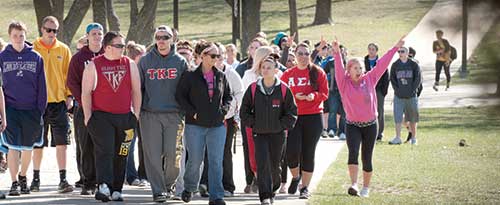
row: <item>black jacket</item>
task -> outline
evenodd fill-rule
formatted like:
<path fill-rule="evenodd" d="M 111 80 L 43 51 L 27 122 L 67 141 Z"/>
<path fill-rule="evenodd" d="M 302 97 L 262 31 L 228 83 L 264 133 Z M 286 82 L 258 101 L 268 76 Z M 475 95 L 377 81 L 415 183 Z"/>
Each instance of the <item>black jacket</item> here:
<path fill-rule="evenodd" d="M 175 96 L 176 100 L 186 115 L 186 124 L 191 124 L 206 127 L 217 127 L 223 125 L 224 117 L 228 111 L 230 106 L 231 97 L 229 85 L 224 74 L 213 66 L 212 70 L 213 70 L 215 79 L 214 84 L 214 92 L 211 100 L 208 93 L 208 86 L 202 72 L 202 67 L 201 65 L 194 71 L 187 71 L 183 73 L 177 87 Z M 198 115 L 196 119 L 194 119 L 194 114 Z"/>
<path fill-rule="evenodd" d="M 239 74 L 241 78 L 243 78 L 245 71 L 252 68 L 253 62 L 253 60 L 249 58 L 247 58 L 247 59 L 243 61 L 237 66 L 235 70 Z"/>
<path fill-rule="evenodd" d="M 381 93 L 384 95 L 382 96 L 386 96 L 388 92 L 389 83 L 390 83 L 388 70 L 386 70 L 378 82 L 376 86 L 376 91 Z M 368 56 L 369 55 L 365 56 L 364 60 L 366 72 L 370 71 L 371 69 Z M 378 60 L 378 55 L 377 58 Z M 376 63 L 375 64 L 376 66 Z"/>
<path fill-rule="evenodd" d="M 419 66 L 413 59 L 409 58 L 405 64 L 399 59 L 392 64 L 390 74 L 390 79 L 394 92 L 395 96 L 402 98 L 407 98 L 416 97 L 418 89 L 422 82 L 421 71 Z"/>
<path fill-rule="evenodd" d="M 255 94 L 255 101 L 252 97 L 251 86 L 248 87 L 244 95 L 240 111 L 240 117 L 244 126 L 251 127 L 254 133 L 261 134 L 270 134 L 279 133 L 287 129 L 292 129 L 297 119 L 297 107 L 291 91 L 287 86 L 285 98 L 283 99 L 281 88 L 281 83 L 279 79 L 277 79 L 271 94 L 267 94 L 262 85 L 263 84 L 262 79 L 258 79 Z"/>

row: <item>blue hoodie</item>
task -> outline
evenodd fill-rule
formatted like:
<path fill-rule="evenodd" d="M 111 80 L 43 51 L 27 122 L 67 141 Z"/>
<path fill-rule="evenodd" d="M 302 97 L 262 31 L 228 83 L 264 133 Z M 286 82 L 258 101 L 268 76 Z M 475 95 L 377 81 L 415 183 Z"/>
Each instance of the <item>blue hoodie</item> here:
<path fill-rule="evenodd" d="M 3 88 L 6 106 L 22 110 L 38 110 L 42 116 L 47 104 L 47 95 L 45 75 L 42 57 L 37 52 L 33 50 L 33 47 L 25 43 L 24 49 L 20 52 L 16 51 L 10 43 L 4 51 L 0 53 L 0 69 L 2 74 Z"/>

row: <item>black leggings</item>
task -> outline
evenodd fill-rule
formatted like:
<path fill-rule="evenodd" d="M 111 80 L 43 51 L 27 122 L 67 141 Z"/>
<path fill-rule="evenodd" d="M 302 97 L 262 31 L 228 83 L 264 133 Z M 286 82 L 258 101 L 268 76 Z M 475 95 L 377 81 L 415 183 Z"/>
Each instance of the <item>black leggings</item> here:
<path fill-rule="evenodd" d="M 303 171 L 310 172 L 314 172 L 314 162 L 316 147 L 321 133 L 323 129 L 323 123 L 322 114 L 314 114 L 312 115 L 299 115 L 295 126 L 289 133 L 287 141 L 287 145 L 286 158 L 289 168 L 292 169 L 301 166 Z"/>
<path fill-rule="evenodd" d="M 440 76 L 442 68 L 444 67 L 446 78 L 448 84 L 451 80 L 450 71 L 450 67 L 449 65 L 447 66 L 444 61 L 436 61 L 435 66 L 436 71 L 435 80 L 435 84 L 438 85 L 440 80 Z"/>
<path fill-rule="evenodd" d="M 372 156 L 375 143 L 378 131 L 377 124 L 375 124 L 365 127 L 359 127 L 355 125 L 346 124 L 346 140 L 349 154 L 348 159 L 348 165 L 358 165 L 358 159 L 360 144 L 361 146 L 361 155 L 363 166 L 363 171 L 370 172 L 373 170 L 372 165 Z"/>

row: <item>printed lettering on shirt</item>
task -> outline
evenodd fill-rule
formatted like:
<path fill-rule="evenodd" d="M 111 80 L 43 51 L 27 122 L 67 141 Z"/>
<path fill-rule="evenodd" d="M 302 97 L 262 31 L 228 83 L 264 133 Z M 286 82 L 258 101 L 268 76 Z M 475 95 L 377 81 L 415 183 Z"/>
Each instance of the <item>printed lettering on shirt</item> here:
<path fill-rule="evenodd" d="M 167 69 L 163 68 L 160 68 L 156 69 L 148 69 L 147 72 L 149 75 L 149 79 L 152 80 L 159 79 L 157 80 L 170 79 L 176 79 L 177 77 L 177 69 L 175 68 L 169 68 Z"/>
<path fill-rule="evenodd" d="M 290 87 L 303 86 L 310 85 L 310 81 L 305 77 L 297 77 L 299 78 L 290 77 L 288 81 L 288 86 Z M 298 83 L 295 83 L 296 82 Z"/>
<path fill-rule="evenodd" d="M 123 78 L 126 74 L 127 73 L 126 66 L 122 65 L 118 65 L 120 66 L 108 67 L 102 67 L 103 74 L 107 80 L 109 84 L 112 88 L 114 92 L 116 92 L 120 86 L 123 80 Z"/>
<path fill-rule="evenodd" d="M 397 79 L 399 79 L 402 85 L 407 85 L 408 83 L 408 79 L 412 79 L 413 77 L 413 71 L 409 70 L 400 70 L 402 71 L 397 71 L 396 75 L 397 77 Z"/>
<path fill-rule="evenodd" d="M 36 73 L 36 70 L 37 62 L 33 61 L 7 61 L 3 63 L 3 73 L 5 73 L 15 71 L 28 71 L 34 73 Z"/>

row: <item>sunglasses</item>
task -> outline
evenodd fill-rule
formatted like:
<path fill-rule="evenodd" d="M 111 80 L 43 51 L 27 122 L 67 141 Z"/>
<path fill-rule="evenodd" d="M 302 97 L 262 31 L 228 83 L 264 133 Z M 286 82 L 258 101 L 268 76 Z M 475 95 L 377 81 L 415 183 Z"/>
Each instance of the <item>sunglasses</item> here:
<path fill-rule="evenodd" d="M 180 55 L 190 55 L 190 53 L 184 52 L 179 52 Z"/>
<path fill-rule="evenodd" d="M 111 44 L 110 46 L 114 47 L 115 48 L 121 49 L 125 47 L 125 45 L 123 44 Z"/>
<path fill-rule="evenodd" d="M 406 53 L 406 51 L 404 50 L 398 50 L 398 53 Z"/>
<path fill-rule="evenodd" d="M 205 54 L 208 55 L 213 59 L 219 58 L 222 56 L 219 54 Z"/>
<path fill-rule="evenodd" d="M 155 38 L 157 41 L 161 40 L 165 40 L 165 41 L 170 39 L 172 37 L 168 35 L 162 35 L 160 36 L 155 36 Z"/>
<path fill-rule="evenodd" d="M 296 53 L 300 56 L 308 56 L 311 54 L 308 52 L 300 52 L 300 51 Z"/>
<path fill-rule="evenodd" d="M 43 27 L 46 32 L 49 33 L 54 32 L 52 33 L 57 33 L 58 31 L 58 29 L 53 29 L 45 27 Z"/>

